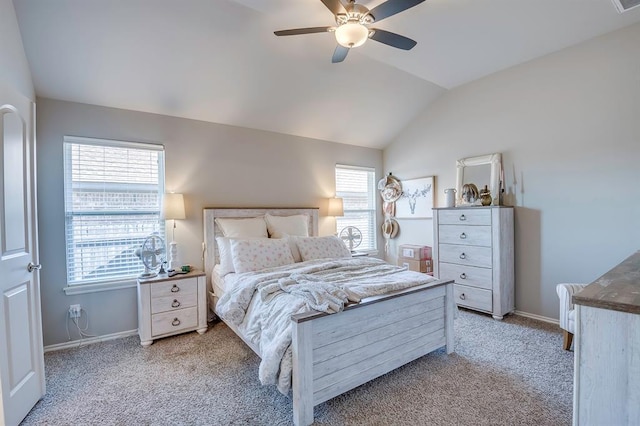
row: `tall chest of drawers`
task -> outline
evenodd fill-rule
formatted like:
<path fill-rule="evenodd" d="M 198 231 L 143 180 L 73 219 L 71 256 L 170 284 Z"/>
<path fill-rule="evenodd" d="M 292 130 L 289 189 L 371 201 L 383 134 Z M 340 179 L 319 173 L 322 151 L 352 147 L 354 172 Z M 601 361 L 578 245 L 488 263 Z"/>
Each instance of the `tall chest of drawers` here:
<path fill-rule="evenodd" d="M 464 307 L 492 314 L 495 319 L 500 319 L 515 309 L 514 287 L 514 231 L 513 208 L 504 206 L 490 206 L 492 207 L 444 208 L 434 208 L 434 276 L 443 279 L 454 279 L 454 294 L 458 305 Z"/>

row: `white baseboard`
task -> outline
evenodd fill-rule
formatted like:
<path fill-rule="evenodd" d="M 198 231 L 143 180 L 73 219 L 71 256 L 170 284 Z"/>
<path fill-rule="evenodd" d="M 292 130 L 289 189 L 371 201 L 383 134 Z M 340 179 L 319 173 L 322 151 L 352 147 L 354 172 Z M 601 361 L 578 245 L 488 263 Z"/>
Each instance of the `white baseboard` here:
<path fill-rule="evenodd" d="M 95 337 L 80 339 L 58 344 L 49 345 L 44 347 L 44 353 L 60 350 L 72 348 L 76 348 L 90 344 L 112 340 L 127 337 L 133 336 L 138 334 L 138 329 L 109 334 Z"/>
<path fill-rule="evenodd" d="M 513 312 L 516 316 L 517 315 L 549 323 L 557 325 L 559 325 L 559 320 L 557 319 L 547 317 L 516 310 Z"/>

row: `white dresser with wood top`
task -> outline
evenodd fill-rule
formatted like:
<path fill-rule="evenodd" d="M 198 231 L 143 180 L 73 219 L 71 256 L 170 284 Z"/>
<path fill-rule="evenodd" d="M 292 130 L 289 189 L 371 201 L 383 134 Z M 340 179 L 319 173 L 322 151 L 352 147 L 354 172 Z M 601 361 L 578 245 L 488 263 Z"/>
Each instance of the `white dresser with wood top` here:
<path fill-rule="evenodd" d="M 187 274 L 178 274 L 172 277 L 161 275 L 148 279 L 139 279 L 137 284 L 138 296 L 138 330 L 142 346 L 148 347 L 156 339 L 195 330 L 202 335 L 207 329 L 207 314 L 206 277 L 203 271 L 192 271 Z"/>
<path fill-rule="evenodd" d="M 440 279 L 454 279 L 454 297 L 459 306 L 492 314 L 495 319 L 500 319 L 515 309 L 514 284 L 514 231 L 513 208 L 504 206 L 491 206 L 487 207 L 474 206 L 474 207 L 434 208 L 434 245 L 433 250 L 434 276 Z"/>

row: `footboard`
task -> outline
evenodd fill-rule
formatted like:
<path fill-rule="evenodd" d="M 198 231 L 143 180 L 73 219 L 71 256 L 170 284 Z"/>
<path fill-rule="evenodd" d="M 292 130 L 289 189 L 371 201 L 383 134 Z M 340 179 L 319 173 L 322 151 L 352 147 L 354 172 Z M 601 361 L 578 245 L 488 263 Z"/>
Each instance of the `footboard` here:
<path fill-rule="evenodd" d="M 446 345 L 447 354 L 453 352 L 453 317 L 454 307 L 452 283 L 443 281 L 411 289 L 391 295 L 368 300 L 348 308 L 337 314 L 329 315 L 317 313 L 301 314 L 293 317 L 293 396 L 294 424 L 299 425 L 313 424 L 313 407 Z"/>

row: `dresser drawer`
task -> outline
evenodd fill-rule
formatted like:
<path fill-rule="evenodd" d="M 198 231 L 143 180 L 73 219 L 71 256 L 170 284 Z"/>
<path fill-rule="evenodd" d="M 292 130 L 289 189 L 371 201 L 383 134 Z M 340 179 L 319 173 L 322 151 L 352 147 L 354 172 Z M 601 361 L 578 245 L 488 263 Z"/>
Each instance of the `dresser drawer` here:
<path fill-rule="evenodd" d="M 151 284 L 151 298 L 176 296 L 179 295 L 184 295 L 190 293 L 197 294 L 197 278 L 185 278 L 185 279 L 166 281 Z"/>
<path fill-rule="evenodd" d="M 492 267 L 492 247 L 471 246 L 448 244 L 439 244 L 439 262 L 443 262 L 469 266 L 474 266 L 490 268 Z"/>
<path fill-rule="evenodd" d="M 188 307 L 197 306 L 197 293 L 189 291 L 185 292 L 180 291 L 169 296 L 151 298 L 151 313 L 153 314 L 181 309 Z"/>
<path fill-rule="evenodd" d="M 492 269 L 462 265 L 445 263 L 440 263 L 439 268 L 439 279 L 454 279 L 456 284 L 463 284 L 469 286 L 492 290 Z"/>
<path fill-rule="evenodd" d="M 454 299 L 458 305 L 489 312 L 492 312 L 492 292 L 488 290 L 456 284 L 454 284 Z"/>
<path fill-rule="evenodd" d="M 455 224 L 478 225 L 491 225 L 491 210 L 478 208 L 479 209 L 468 208 L 470 209 L 450 210 L 440 210 L 438 213 L 438 220 L 440 224 L 451 225 Z"/>
<path fill-rule="evenodd" d="M 197 327 L 198 322 L 197 315 L 198 310 L 197 307 L 191 307 L 174 311 L 156 314 L 152 315 L 151 328 L 152 336 L 158 336 L 169 333 L 173 333 L 188 329 Z"/>
<path fill-rule="evenodd" d="M 492 239 L 491 230 L 491 226 L 479 226 L 457 225 L 443 225 L 439 227 L 439 233 L 438 235 L 440 243 L 451 244 L 470 245 L 490 247 Z"/>

